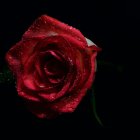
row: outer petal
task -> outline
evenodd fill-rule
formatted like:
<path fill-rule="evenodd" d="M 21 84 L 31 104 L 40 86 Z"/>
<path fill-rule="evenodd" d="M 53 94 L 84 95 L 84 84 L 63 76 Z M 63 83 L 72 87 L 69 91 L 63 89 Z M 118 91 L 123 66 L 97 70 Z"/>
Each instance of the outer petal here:
<path fill-rule="evenodd" d="M 34 38 L 38 37 L 42 38 L 50 36 L 65 34 L 66 34 L 84 43 L 84 44 L 88 44 L 87 43 L 84 37 L 79 30 L 76 29 L 53 18 L 46 15 L 43 15 L 37 19 L 25 33 L 23 36 L 23 38 Z"/>
<path fill-rule="evenodd" d="M 21 48 L 20 44 L 22 43 L 20 42 L 18 43 L 10 49 L 6 55 L 6 59 L 9 65 L 11 70 L 12 70 L 15 75 L 18 75 L 20 71 L 21 65 L 20 59 L 20 55 L 19 52 Z"/>
<path fill-rule="evenodd" d="M 21 71 L 22 66 L 26 61 L 31 54 L 33 50 L 33 49 L 37 43 L 39 41 L 37 40 L 31 39 L 33 40 L 22 40 L 19 42 L 8 51 L 6 55 L 6 59 L 11 69 L 14 73 L 15 75 L 19 75 L 19 74 Z"/>

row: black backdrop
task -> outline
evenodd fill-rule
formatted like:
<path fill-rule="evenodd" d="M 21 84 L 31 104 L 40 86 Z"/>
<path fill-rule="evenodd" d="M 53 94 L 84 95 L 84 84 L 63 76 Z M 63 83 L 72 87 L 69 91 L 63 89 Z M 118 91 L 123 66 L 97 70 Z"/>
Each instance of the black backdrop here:
<path fill-rule="evenodd" d="M 96 100 L 97 106 L 97 111 L 104 125 L 103 129 L 104 128 L 112 128 L 116 121 L 124 118 L 119 114 L 120 104 L 119 99 L 122 98 L 124 93 L 126 92 L 124 87 L 128 86 L 129 74 L 126 70 L 127 68 L 131 69 L 129 64 L 132 63 L 131 56 L 133 48 L 138 46 L 139 21 L 140 21 L 139 15 L 138 2 L 129 0 L 127 2 L 123 1 L 112 1 L 90 0 L 82 1 L 70 0 L 66 1 L 44 0 L 37 1 L 16 1 L 18 2 L 10 1 L 5 1 L 0 3 L 0 66 L 1 70 L 4 65 L 6 65 L 4 58 L 5 54 L 12 45 L 19 41 L 22 35 L 32 23 L 36 18 L 43 14 L 47 14 L 64 22 L 79 29 L 84 35 L 94 41 L 97 45 L 104 50 L 98 55 L 97 59 L 100 63 L 98 65 L 98 70 L 95 81 Z M 74 113 L 60 116 L 54 120 L 39 120 L 32 115 L 26 108 L 23 103 L 21 99 L 17 97 L 17 94 L 14 83 L 10 85 L 6 83 L 0 85 L 0 92 L 1 122 L 2 126 L 6 127 L 6 130 L 14 127 L 20 129 L 24 127 L 32 129 L 37 129 L 44 128 L 44 130 L 58 130 L 59 128 L 63 128 L 67 129 L 71 127 L 79 129 L 80 128 L 84 130 L 91 129 L 101 128 L 103 127 L 99 126 L 92 114 L 92 109 L 89 101 L 91 96 L 88 94 L 78 107 Z M 104 61 L 106 63 L 103 63 L 100 61 Z"/>

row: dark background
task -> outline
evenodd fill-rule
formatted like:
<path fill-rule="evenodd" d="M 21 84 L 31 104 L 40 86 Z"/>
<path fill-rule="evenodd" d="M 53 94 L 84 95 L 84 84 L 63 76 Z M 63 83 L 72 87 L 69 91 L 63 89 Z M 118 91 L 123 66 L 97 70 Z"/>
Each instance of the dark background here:
<path fill-rule="evenodd" d="M 136 0 L 118 1 L 88 0 L 84 1 L 68 0 L 64 1 L 46 0 L 39 0 L 37 1 L 8 1 L 0 2 L 0 69 L 2 72 L 2 67 L 6 65 L 4 58 L 5 54 L 9 49 L 13 45 L 20 40 L 22 35 L 32 23 L 35 19 L 43 14 L 47 14 L 77 28 L 88 38 L 95 42 L 98 46 L 102 48 L 102 52 L 98 54 L 97 60 L 99 61 L 98 66 L 98 70 L 95 81 L 96 102 L 98 115 L 99 115 L 104 125 L 103 127 L 98 124 L 94 117 L 90 101 L 90 93 L 85 97 L 74 113 L 60 116 L 54 120 L 40 120 L 36 118 L 27 110 L 22 101 L 17 95 L 14 82 L 13 84 L 4 83 L 0 85 L 0 93 L 1 121 L 6 130 L 14 127 L 19 130 L 24 127 L 33 130 L 39 130 L 43 128 L 45 131 L 51 130 L 56 131 L 61 128 L 68 129 L 72 127 L 73 129 L 92 130 L 99 128 L 111 128 L 116 124 L 124 121 L 123 113 L 128 110 L 128 107 L 122 107 L 121 105 L 126 103 L 124 98 L 130 85 L 129 81 L 131 78 L 130 74 L 133 67 L 134 61 L 131 59 L 137 57 L 135 50 L 139 45 L 140 17 L 139 15 L 140 11 L 139 4 Z M 123 122 L 120 127 L 124 125 Z"/>

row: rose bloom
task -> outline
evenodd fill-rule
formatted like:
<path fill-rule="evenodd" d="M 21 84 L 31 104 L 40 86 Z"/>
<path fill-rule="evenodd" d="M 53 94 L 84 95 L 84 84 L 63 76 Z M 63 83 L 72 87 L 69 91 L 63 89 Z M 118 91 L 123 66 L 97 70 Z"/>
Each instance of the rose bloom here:
<path fill-rule="evenodd" d="M 93 42 L 83 36 L 80 31 L 57 20 L 46 15 L 42 15 L 44 16 L 39 17 L 24 34 L 21 40 L 8 51 L 6 55 L 6 59 L 8 63 L 10 68 L 13 72 L 16 78 L 16 80 L 18 95 L 22 97 L 33 114 L 40 118 L 52 118 L 62 113 L 66 113 L 73 112 L 76 108 L 82 99 L 85 95 L 87 90 L 91 87 L 95 76 L 96 66 L 96 59 L 97 51 L 100 50 Z"/>

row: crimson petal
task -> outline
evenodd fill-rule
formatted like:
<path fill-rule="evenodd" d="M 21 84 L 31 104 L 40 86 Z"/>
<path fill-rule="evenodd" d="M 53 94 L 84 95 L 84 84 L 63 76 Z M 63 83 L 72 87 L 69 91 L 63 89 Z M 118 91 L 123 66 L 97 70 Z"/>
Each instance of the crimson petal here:
<path fill-rule="evenodd" d="M 84 43 L 84 44 L 88 44 L 87 43 L 84 36 L 83 36 L 79 30 L 72 27 L 59 21 L 58 20 L 53 18 L 46 15 L 43 15 L 37 19 L 28 30 L 24 33 L 23 38 L 37 38 L 35 37 L 43 38 L 51 36 L 56 35 L 66 34 Z"/>

